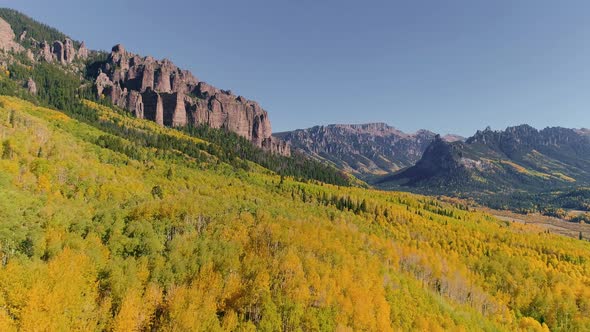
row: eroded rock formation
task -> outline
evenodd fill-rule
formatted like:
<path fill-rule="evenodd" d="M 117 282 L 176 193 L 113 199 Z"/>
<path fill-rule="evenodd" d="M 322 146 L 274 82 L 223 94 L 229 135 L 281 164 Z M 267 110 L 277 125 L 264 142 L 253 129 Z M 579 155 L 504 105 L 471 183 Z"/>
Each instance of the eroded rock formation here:
<path fill-rule="evenodd" d="M 35 54 L 38 54 L 38 59 L 51 63 L 55 61 L 60 63 L 63 65 L 69 65 L 76 59 L 87 59 L 89 52 L 83 41 L 77 51 L 74 42 L 67 37 L 63 42 L 58 40 L 51 43 L 45 41 L 41 42 L 31 41 L 35 46 Z"/>
<path fill-rule="evenodd" d="M 34 95 L 38 94 L 37 93 L 37 86 L 35 82 L 32 78 L 29 78 L 26 83 L 25 86 L 27 88 L 28 92 Z"/>
<path fill-rule="evenodd" d="M 75 59 L 76 55 L 76 51 L 74 47 L 74 44 L 72 40 L 68 38 L 66 38 L 64 42 L 64 60 L 66 63 L 70 63 Z"/>
<path fill-rule="evenodd" d="M 123 45 L 116 45 L 112 49 L 107 61 L 103 63 L 95 77 L 95 87 L 99 96 L 106 96 L 114 104 L 130 111 L 137 117 L 151 120 L 161 125 L 173 127 L 192 125 L 205 125 L 234 132 L 251 141 L 254 145 L 272 152 L 284 155 L 290 155 L 290 145 L 271 136 L 271 127 L 267 112 L 257 103 L 242 97 L 200 81 L 190 72 L 179 68 L 167 59 L 157 60 L 151 57 L 143 57 L 126 51 Z M 33 62 L 38 60 L 68 66 L 78 59 L 87 59 L 90 53 L 83 42 L 76 51 L 75 42 L 68 38 L 51 42 L 45 41 L 40 42 L 28 36 L 26 30 L 18 36 L 21 43 L 28 43 L 26 56 Z M 7 22 L 0 18 L 0 50 L 20 52 L 26 49 L 15 40 L 15 33 Z M 38 91 L 35 82 L 30 80 L 22 84 L 34 95 Z"/>
<path fill-rule="evenodd" d="M 53 62 L 53 58 L 54 56 L 50 45 L 47 41 L 43 41 L 40 45 L 40 57 L 45 61 L 50 63 Z"/>
<path fill-rule="evenodd" d="M 64 44 L 60 41 L 54 41 L 53 45 L 52 46 L 52 52 L 59 63 L 65 64 L 66 63 L 65 56 Z"/>
<path fill-rule="evenodd" d="M 82 42 L 80 46 L 77 54 L 80 59 L 86 59 L 88 56 L 89 52 L 85 45 L 85 42 Z"/>
<path fill-rule="evenodd" d="M 96 79 L 97 94 L 109 97 L 112 103 L 128 110 L 138 117 L 148 119 L 165 126 L 207 125 L 214 128 L 227 129 L 251 141 L 254 145 L 276 153 L 286 155 L 290 154 L 289 145 L 271 136 L 271 127 L 267 112 L 261 108 L 258 103 L 233 94 L 229 91 L 219 89 L 199 80 L 188 71 L 182 70 L 168 60 L 156 60 L 151 57 L 141 57 L 125 50 L 124 45 L 115 45 Z"/>
<path fill-rule="evenodd" d="M 22 46 L 15 41 L 15 34 L 11 27 L 9 23 L 2 19 L 0 19 L 0 50 L 9 51 L 13 51 L 18 52 L 23 50 Z"/>

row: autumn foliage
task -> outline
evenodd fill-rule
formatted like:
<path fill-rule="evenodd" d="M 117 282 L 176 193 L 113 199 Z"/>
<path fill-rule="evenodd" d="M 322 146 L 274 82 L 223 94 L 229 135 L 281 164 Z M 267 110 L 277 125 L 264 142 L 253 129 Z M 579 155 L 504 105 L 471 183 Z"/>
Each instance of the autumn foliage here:
<path fill-rule="evenodd" d="M 181 151 L 163 151 L 69 118 L 60 112 L 36 106 L 15 98 L 0 98 L 0 330 L 223 331 L 308 331 L 479 330 L 566 331 L 590 329 L 590 245 L 585 241 L 561 237 L 530 226 L 502 222 L 486 214 L 424 196 L 299 182 L 251 164 L 250 172 L 227 164 L 204 152 L 198 159 Z M 207 145 L 186 134 L 125 116 L 89 102 L 104 123 L 159 134 L 175 135 L 180 140 Z"/>

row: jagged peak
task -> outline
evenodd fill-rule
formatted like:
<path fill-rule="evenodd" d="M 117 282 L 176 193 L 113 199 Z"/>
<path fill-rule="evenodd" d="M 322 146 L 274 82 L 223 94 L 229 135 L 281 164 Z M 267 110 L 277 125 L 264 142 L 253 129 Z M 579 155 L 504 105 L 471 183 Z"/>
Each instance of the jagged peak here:
<path fill-rule="evenodd" d="M 488 127 L 484 130 L 479 130 L 471 137 L 465 140 L 468 144 L 477 143 L 481 143 L 488 144 L 492 142 L 496 142 L 508 139 L 520 139 L 524 137 L 528 137 L 532 139 L 542 140 L 555 135 L 561 136 L 566 135 L 581 135 L 586 136 L 590 135 L 590 130 L 586 129 L 573 129 L 557 126 L 551 127 L 547 127 L 541 130 L 537 129 L 530 125 L 526 124 L 520 124 L 522 125 L 510 126 L 503 130 L 493 130 Z"/>
<path fill-rule="evenodd" d="M 124 53 L 126 52 L 125 48 L 123 44 L 117 44 L 113 46 L 111 51 L 114 53 Z"/>
<path fill-rule="evenodd" d="M 382 132 L 386 131 L 389 132 L 396 131 L 402 133 L 397 129 L 382 122 L 375 122 L 373 123 L 349 124 L 331 124 L 325 127 L 332 128 L 339 128 L 352 130 L 366 132 Z"/>
<path fill-rule="evenodd" d="M 196 78 L 190 71 L 181 69 L 170 60 L 166 58 L 159 60 L 151 56 L 142 56 L 126 50 L 122 43 L 113 46 L 107 59 L 98 63 L 95 80 L 97 95 L 108 97 L 113 104 L 128 110 L 138 117 L 148 119 L 166 126 L 207 125 L 214 128 L 223 128 L 233 132 L 251 141 L 254 145 L 281 154 L 290 155 L 289 145 L 272 138 L 271 125 L 266 111 L 256 102 L 234 94 L 231 90 L 220 89 Z"/>
<path fill-rule="evenodd" d="M 296 129 L 295 132 L 304 131 L 317 131 L 319 130 L 324 131 L 338 129 L 347 131 L 358 134 L 368 134 L 376 136 L 388 136 L 393 135 L 405 138 L 411 138 L 421 136 L 433 136 L 436 134 L 431 131 L 424 129 L 417 130 L 415 133 L 406 133 L 398 129 L 383 122 L 368 122 L 370 123 L 350 124 L 332 124 L 315 126 L 305 129 Z"/>
<path fill-rule="evenodd" d="M 535 128 L 527 124 L 519 124 L 521 125 L 512 126 L 508 127 L 503 131 L 506 132 L 522 133 L 525 132 L 537 132 L 539 131 Z"/>

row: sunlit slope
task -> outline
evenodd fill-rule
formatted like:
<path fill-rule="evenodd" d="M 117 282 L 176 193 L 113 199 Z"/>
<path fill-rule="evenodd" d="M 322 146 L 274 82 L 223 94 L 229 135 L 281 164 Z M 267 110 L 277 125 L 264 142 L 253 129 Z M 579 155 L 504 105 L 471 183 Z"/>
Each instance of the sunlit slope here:
<path fill-rule="evenodd" d="M 8 97 L 0 97 L 0 326 L 0 330 L 33 330 L 42 326 L 50 331 L 73 330 L 184 330 L 188 331 L 245 330 L 287 331 L 350 330 L 543 330 L 588 330 L 590 326 L 590 247 L 587 242 L 555 236 L 534 228 L 500 222 L 488 216 L 421 196 L 296 182 L 255 166 L 248 171 L 230 166 L 205 151 L 208 142 L 194 141 L 201 153 L 154 147 L 119 128 L 130 127 L 145 131 L 158 141 L 167 130 L 95 105 L 99 118 L 113 126 L 109 133 L 69 118 L 63 114 Z M 194 139 L 174 131 L 183 142 Z"/>

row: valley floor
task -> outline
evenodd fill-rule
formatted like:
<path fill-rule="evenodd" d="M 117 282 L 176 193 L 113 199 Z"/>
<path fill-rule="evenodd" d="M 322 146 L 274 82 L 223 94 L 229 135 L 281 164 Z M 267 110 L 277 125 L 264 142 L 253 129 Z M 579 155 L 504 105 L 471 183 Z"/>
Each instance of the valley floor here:
<path fill-rule="evenodd" d="M 553 217 L 545 216 L 537 213 L 525 215 L 503 210 L 495 210 L 486 208 L 482 208 L 482 210 L 496 217 L 501 220 L 539 226 L 541 228 L 553 233 L 577 239 L 581 237 L 584 239 L 590 239 L 590 224 L 572 222 L 567 220 Z"/>

